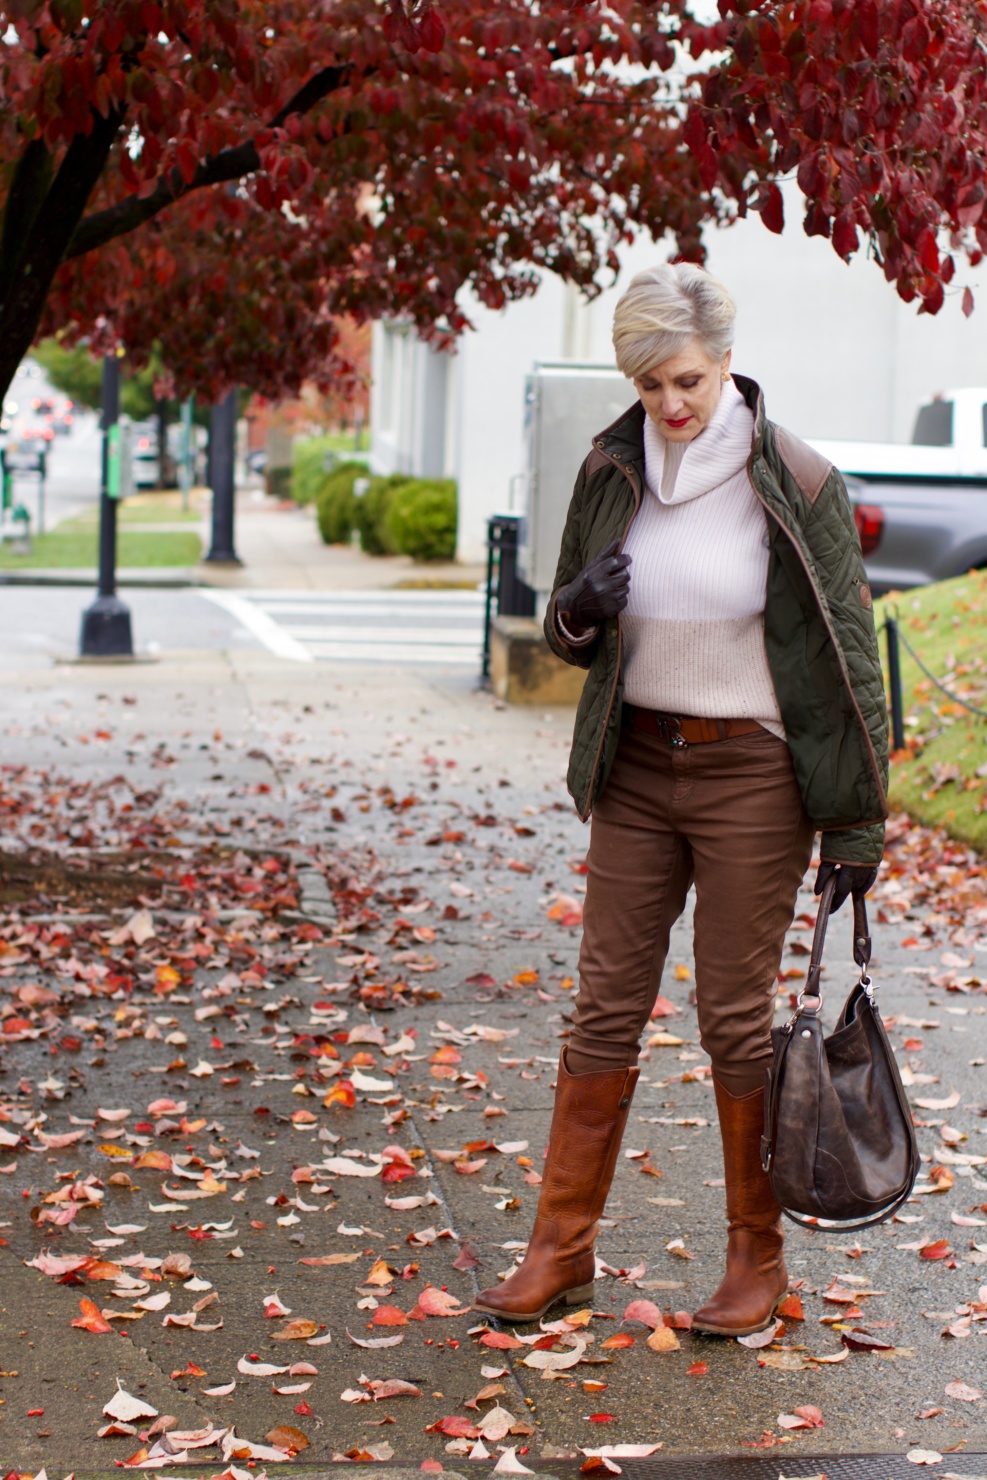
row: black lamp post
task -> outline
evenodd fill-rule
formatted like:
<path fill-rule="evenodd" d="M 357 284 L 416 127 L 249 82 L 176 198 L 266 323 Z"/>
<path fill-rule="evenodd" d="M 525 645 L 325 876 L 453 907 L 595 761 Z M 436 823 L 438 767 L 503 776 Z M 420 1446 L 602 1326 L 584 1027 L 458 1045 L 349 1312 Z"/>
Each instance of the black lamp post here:
<path fill-rule="evenodd" d="M 235 505 L 235 447 L 237 412 L 237 392 L 235 386 L 212 408 L 209 443 L 209 480 L 212 491 L 212 519 L 211 548 L 205 559 L 209 562 L 220 564 L 243 564 L 235 550 L 234 535 Z"/>
<path fill-rule="evenodd" d="M 117 502 L 127 482 L 122 464 L 119 418 L 120 388 L 120 367 L 117 355 L 104 356 L 102 371 L 102 411 L 101 426 L 103 434 L 101 473 L 98 592 L 95 599 L 82 615 L 80 653 L 82 657 L 133 657 L 133 646 L 130 609 L 116 596 L 116 558 Z"/>

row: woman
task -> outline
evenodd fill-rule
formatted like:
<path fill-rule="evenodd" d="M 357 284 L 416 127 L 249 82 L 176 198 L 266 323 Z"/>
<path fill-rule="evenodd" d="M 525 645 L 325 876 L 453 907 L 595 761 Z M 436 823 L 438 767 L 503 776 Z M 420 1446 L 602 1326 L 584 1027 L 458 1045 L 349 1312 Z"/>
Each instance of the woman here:
<path fill-rule="evenodd" d="M 725 287 L 696 265 L 665 265 L 638 275 L 616 307 L 613 336 L 618 367 L 634 382 L 640 400 L 597 438 L 577 477 L 545 630 L 554 652 L 588 670 L 574 730 L 568 785 L 583 819 L 593 812 L 584 923 L 572 1033 L 560 1059 L 554 1112 L 537 1216 L 523 1263 L 502 1285 L 482 1293 L 475 1308 L 515 1321 L 536 1320 L 554 1301 L 582 1302 L 592 1297 L 596 1225 L 605 1205 L 636 1081 L 639 1040 L 657 994 L 672 927 L 695 883 L 695 968 L 700 1034 L 712 1067 L 724 1156 L 728 1229 L 725 1278 L 692 1320 L 696 1331 L 737 1336 L 765 1329 L 787 1289 L 780 1214 L 759 1158 L 777 968 L 817 829 L 822 835 L 816 890 L 836 871 L 835 907 L 872 886 L 882 857 L 887 777 L 887 719 L 871 602 L 850 505 L 840 473 L 798 438 L 766 420 L 758 384 L 729 372 L 735 307 Z"/>

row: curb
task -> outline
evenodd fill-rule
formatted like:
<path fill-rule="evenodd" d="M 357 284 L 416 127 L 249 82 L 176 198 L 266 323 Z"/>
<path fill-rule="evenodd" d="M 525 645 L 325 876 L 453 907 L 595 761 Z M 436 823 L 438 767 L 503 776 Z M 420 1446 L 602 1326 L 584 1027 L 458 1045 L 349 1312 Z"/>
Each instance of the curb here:
<path fill-rule="evenodd" d="M 98 571 L 94 568 L 68 568 L 64 570 L 44 569 L 16 571 L 0 570 L 0 586 L 53 586 L 75 588 L 95 587 L 98 583 Z M 146 575 L 138 569 L 117 571 L 116 582 L 118 587 L 158 589 L 175 589 L 204 587 L 207 583 L 186 568 L 161 568 L 158 572 Z"/>

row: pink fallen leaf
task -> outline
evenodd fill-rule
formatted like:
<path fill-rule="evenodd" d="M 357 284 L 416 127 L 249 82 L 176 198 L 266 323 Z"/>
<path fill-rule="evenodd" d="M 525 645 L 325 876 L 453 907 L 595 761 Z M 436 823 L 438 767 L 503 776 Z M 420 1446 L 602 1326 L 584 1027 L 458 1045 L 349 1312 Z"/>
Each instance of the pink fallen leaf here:
<path fill-rule="evenodd" d="M 451 1293 L 432 1286 L 427 1286 L 421 1292 L 418 1298 L 417 1305 L 426 1315 L 438 1317 L 443 1316 L 453 1316 L 465 1314 L 470 1308 L 461 1305 L 457 1296 Z"/>
<path fill-rule="evenodd" d="M 622 1321 L 635 1320 L 653 1329 L 663 1325 L 663 1315 L 660 1309 L 651 1301 L 644 1299 L 636 1299 L 628 1303 L 622 1317 Z"/>

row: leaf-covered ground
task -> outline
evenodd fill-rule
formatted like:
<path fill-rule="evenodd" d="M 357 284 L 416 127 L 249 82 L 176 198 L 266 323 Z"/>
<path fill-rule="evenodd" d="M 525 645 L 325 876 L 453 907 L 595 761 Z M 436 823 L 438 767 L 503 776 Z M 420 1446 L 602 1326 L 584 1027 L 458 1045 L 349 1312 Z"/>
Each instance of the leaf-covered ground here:
<path fill-rule="evenodd" d="M 915 1108 L 924 1163 L 916 1196 L 895 1222 L 855 1239 L 791 1231 L 791 1292 L 777 1329 L 742 1343 L 692 1337 L 688 1315 L 717 1282 L 723 1254 L 722 1173 L 707 1062 L 697 1041 L 688 921 L 679 924 L 599 1245 L 597 1292 L 585 1310 L 553 1309 L 539 1327 L 496 1325 L 471 1311 L 474 1295 L 518 1259 L 535 1209 L 556 1064 L 573 992 L 587 841 L 561 786 L 570 716 L 506 711 L 455 681 L 384 673 L 358 680 L 249 654 L 236 661 L 31 679 L 7 720 L 0 788 L 0 1239 L 0 1457 L 18 1475 L 126 1466 L 243 1479 L 275 1466 L 379 1458 L 520 1474 L 546 1460 L 614 1472 L 628 1454 L 773 1452 L 795 1474 L 802 1454 L 863 1450 L 943 1455 L 942 1472 L 987 1444 L 987 1089 L 987 872 L 977 854 L 897 817 L 873 908 L 881 1000 Z M 815 905 L 805 892 L 783 964 L 779 1016 L 802 980 Z M 832 1022 L 852 979 L 844 917 L 830 932 L 827 1014 Z"/>

